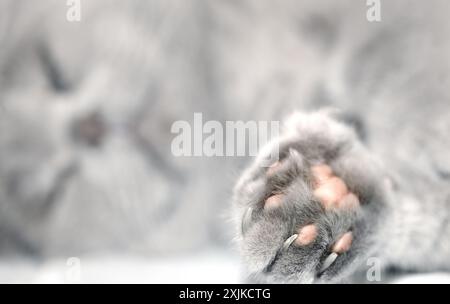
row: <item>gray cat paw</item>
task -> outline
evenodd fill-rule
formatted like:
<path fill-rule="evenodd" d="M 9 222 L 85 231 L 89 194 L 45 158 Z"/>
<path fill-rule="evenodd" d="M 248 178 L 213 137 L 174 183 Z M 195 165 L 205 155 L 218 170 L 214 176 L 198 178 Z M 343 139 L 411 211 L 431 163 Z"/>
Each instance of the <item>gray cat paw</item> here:
<path fill-rule="evenodd" d="M 344 278 L 353 272 L 370 251 L 373 232 L 376 228 L 382 207 L 382 190 L 378 188 L 378 170 L 367 152 L 357 139 L 353 130 L 335 120 L 328 114 L 321 112 L 310 114 L 295 113 L 287 123 L 287 129 L 278 141 L 280 159 L 267 168 L 259 165 L 266 157 L 262 154 L 244 174 L 235 189 L 234 205 L 235 217 L 238 230 L 238 244 L 250 277 L 253 281 L 270 282 L 303 283 L 336 281 Z"/>

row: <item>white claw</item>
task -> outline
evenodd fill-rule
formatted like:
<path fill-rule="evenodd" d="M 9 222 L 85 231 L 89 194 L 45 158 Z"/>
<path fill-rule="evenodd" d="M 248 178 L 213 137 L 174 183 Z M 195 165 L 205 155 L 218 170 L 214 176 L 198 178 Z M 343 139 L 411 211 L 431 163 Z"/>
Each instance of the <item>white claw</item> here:
<path fill-rule="evenodd" d="M 293 242 L 297 239 L 298 235 L 299 234 L 294 234 L 285 241 L 282 247 L 282 251 L 284 251 L 288 249 Z"/>
<path fill-rule="evenodd" d="M 338 254 L 333 252 L 325 259 L 319 272 L 321 273 L 331 266 L 334 262 L 338 256 Z"/>

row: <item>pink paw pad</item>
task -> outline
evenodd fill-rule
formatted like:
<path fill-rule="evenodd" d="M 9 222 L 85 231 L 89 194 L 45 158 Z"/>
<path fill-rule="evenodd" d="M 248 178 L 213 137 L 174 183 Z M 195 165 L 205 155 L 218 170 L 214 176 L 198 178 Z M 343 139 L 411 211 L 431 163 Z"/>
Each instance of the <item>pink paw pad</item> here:
<path fill-rule="evenodd" d="M 348 191 L 346 186 L 344 182 L 340 179 L 336 177 L 333 177 L 326 181 L 317 188 L 316 188 L 314 192 L 314 196 L 320 200 L 324 205 L 327 208 L 335 206 L 340 199 L 345 195 L 346 195 Z"/>
<path fill-rule="evenodd" d="M 347 232 L 336 242 L 332 248 L 332 251 L 339 254 L 343 253 L 349 250 L 352 244 L 353 239 L 353 235 L 352 232 Z"/>
<path fill-rule="evenodd" d="M 359 201 L 357 197 L 349 191 L 344 181 L 340 178 L 334 175 L 331 168 L 329 166 L 321 164 L 321 165 L 312 166 L 311 171 L 314 178 L 314 195 L 323 205 L 327 210 L 334 207 L 343 208 L 355 208 L 359 206 Z"/>
<path fill-rule="evenodd" d="M 304 246 L 312 243 L 316 238 L 318 234 L 317 226 L 313 224 L 302 227 L 302 228 L 299 229 L 297 238 L 294 243 L 298 246 Z"/>
<path fill-rule="evenodd" d="M 268 210 L 280 207 L 284 199 L 285 195 L 281 194 L 275 194 L 266 199 L 264 206 L 264 210 Z"/>

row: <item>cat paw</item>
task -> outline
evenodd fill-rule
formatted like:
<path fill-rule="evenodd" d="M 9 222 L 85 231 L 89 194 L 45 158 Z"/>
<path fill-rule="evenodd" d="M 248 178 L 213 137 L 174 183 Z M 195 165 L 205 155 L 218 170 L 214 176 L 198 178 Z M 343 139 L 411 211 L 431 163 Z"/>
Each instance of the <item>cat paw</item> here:
<path fill-rule="evenodd" d="M 377 228 L 383 205 L 382 191 L 378 182 L 380 175 L 376 163 L 358 140 L 354 131 L 325 113 L 319 112 L 312 114 L 295 113 L 287 123 L 287 129 L 278 140 L 265 152 L 257 158 L 256 162 L 242 176 L 235 189 L 234 205 L 239 247 L 252 281 L 267 282 L 306 283 L 339 281 L 351 274 L 370 253 L 374 232 Z M 267 151 L 275 148 L 279 149 L 279 160 L 273 160 L 271 167 L 261 166 L 269 160 Z"/>

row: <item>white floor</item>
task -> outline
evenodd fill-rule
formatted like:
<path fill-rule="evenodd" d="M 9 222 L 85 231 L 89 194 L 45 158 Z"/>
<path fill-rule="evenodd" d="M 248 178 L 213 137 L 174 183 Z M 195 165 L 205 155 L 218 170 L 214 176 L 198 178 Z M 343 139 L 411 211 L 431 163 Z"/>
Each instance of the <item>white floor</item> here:
<path fill-rule="evenodd" d="M 40 264 L 22 261 L 0 260 L 0 283 L 240 283 L 239 261 L 234 258 L 217 251 L 206 251 L 201 253 L 177 257 L 154 259 L 146 259 L 142 257 L 118 256 L 94 256 L 81 258 L 57 259 Z"/>
<path fill-rule="evenodd" d="M 237 258 L 219 251 L 210 250 L 195 254 L 176 257 L 153 259 L 146 259 L 142 257 L 118 256 L 94 256 L 77 259 L 56 259 L 40 264 L 24 261 L 0 260 L 0 283 L 128 283 L 241 283 L 240 263 Z M 404 276 L 395 280 L 394 283 L 450 283 L 450 274 L 433 273 L 429 274 Z"/>

